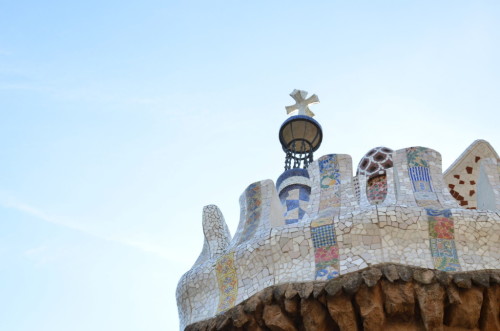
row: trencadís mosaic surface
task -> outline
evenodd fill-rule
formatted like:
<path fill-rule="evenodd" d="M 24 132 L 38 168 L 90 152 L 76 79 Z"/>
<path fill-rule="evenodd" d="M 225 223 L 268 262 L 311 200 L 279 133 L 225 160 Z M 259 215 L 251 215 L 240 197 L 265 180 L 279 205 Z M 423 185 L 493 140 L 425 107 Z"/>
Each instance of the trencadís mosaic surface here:
<path fill-rule="evenodd" d="M 488 142 L 480 140 L 473 143 L 443 175 L 441 167 L 441 156 L 437 151 L 423 147 L 413 147 L 394 151 L 384 147 L 378 147 L 370 151 L 361 161 L 354 177 L 350 155 L 332 154 L 321 157 L 309 165 L 307 169 L 289 169 L 277 180 L 277 187 L 270 179 L 250 184 L 240 197 L 241 215 L 239 226 L 232 239 L 220 210 L 214 205 L 204 207 L 202 221 L 205 238 L 203 250 L 195 264 L 179 281 L 177 295 L 181 329 L 190 324 L 216 316 L 269 286 L 291 282 L 303 282 L 329 279 L 380 263 L 395 263 L 451 272 L 487 269 L 500 269 L 500 159 Z"/>

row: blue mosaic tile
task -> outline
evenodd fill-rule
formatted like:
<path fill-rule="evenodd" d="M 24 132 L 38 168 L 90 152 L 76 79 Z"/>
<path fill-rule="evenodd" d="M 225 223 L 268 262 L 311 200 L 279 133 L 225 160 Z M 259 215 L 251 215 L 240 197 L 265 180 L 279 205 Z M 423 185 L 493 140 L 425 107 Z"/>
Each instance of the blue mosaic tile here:
<path fill-rule="evenodd" d="M 334 269 L 336 267 L 332 266 L 329 266 L 329 268 L 320 268 L 316 270 L 315 279 L 321 279 L 328 280 L 336 278 L 340 275 L 338 271 Z M 332 269 L 334 270 L 329 270 Z"/>
<path fill-rule="evenodd" d="M 293 209 L 299 208 L 299 200 L 286 200 L 286 205 L 287 211 L 291 211 Z"/>
<path fill-rule="evenodd" d="M 431 183 L 429 168 L 425 167 L 410 167 L 408 170 L 410 178 L 411 178 L 414 192 L 433 192 L 432 188 Z"/>
<path fill-rule="evenodd" d="M 438 210 L 429 208 L 426 208 L 427 215 L 430 216 L 442 216 L 448 218 L 450 218 L 452 215 L 451 210 L 449 209 Z"/>
<path fill-rule="evenodd" d="M 337 156 L 336 154 L 332 154 L 327 157 L 323 157 L 318 160 L 320 171 L 321 172 L 327 171 L 338 170 Z"/>
<path fill-rule="evenodd" d="M 310 192 L 306 190 L 299 190 L 299 199 L 303 201 L 309 201 Z"/>
<path fill-rule="evenodd" d="M 435 238 L 431 238 L 430 243 L 431 255 L 434 257 L 440 257 L 453 258 L 458 260 L 458 257 L 456 249 L 454 240 L 448 239 Z"/>
<path fill-rule="evenodd" d="M 290 224 L 295 223 L 300 220 L 305 216 L 308 203 L 309 199 L 309 189 L 302 185 L 294 185 L 287 188 L 285 192 L 281 194 L 282 198 L 282 202 L 286 208 L 284 215 L 286 224 Z"/>
<path fill-rule="evenodd" d="M 280 200 L 283 204 L 287 199 L 295 200 L 299 199 L 305 201 L 309 201 L 310 189 L 311 188 L 304 185 L 299 184 L 296 184 L 288 186 L 286 188 L 281 191 L 279 196 Z"/>
<path fill-rule="evenodd" d="M 333 228 L 333 225 L 329 224 L 331 225 L 326 225 L 317 227 L 313 227 L 311 228 L 313 243 L 314 247 L 317 248 L 324 246 L 332 246 L 336 245 L 336 241 Z"/>
<path fill-rule="evenodd" d="M 285 172 L 280 175 L 276 182 L 276 189 L 280 186 L 283 181 L 291 177 L 295 177 L 299 176 L 301 177 L 310 178 L 309 175 L 308 171 L 305 169 L 297 168 L 293 168 L 295 169 L 290 169 L 285 171 Z"/>

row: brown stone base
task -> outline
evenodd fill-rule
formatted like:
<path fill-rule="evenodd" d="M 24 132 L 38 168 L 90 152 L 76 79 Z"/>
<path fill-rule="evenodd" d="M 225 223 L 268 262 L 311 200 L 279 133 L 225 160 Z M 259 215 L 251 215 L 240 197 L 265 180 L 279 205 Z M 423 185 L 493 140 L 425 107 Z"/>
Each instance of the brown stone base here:
<path fill-rule="evenodd" d="M 284 284 L 267 288 L 229 310 L 211 319 L 189 325 L 185 330 L 193 331 L 226 330 L 260 330 L 284 331 L 375 330 L 393 331 L 406 330 L 477 330 L 500 331 L 500 271 L 496 270 L 450 273 L 391 264 L 385 264 L 372 267 L 325 282 L 296 283 Z"/>

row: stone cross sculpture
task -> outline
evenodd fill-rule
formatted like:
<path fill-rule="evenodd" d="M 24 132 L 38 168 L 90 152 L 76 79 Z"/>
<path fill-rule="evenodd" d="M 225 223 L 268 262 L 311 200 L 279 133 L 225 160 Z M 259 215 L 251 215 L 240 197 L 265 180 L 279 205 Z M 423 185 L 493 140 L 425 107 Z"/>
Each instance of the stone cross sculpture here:
<path fill-rule="evenodd" d="M 297 115 L 304 115 L 312 117 L 315 115 L 309 108 L 309 105 L 319 103 L 319 99 L 317 95 L 313 94 L 313 95 L 306 99 L 308 92 L 306 91 L 294 89 L 289 95 L 297 102 L 295 104 L 290 106 L 286 106 L 287 114 L 289 114 L 295 111 L 298 111 Z"/>

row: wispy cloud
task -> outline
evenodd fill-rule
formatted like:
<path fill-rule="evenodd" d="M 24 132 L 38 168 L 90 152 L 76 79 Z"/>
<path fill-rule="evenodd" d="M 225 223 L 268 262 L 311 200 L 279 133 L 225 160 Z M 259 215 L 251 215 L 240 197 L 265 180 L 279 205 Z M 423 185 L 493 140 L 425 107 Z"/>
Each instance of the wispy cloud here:
<path fill-rule="evenodd" d="M 77 222 L 52 216 L 45 212 L 37 208 L 18 201 L 14 198 L 0 191 L 0 205 L 6 208 L 13 209 L 32 216 L 42 221 L 54 224 L 77 231 L 80 233 L 103 240 L 116 243 L 137 249 L 147 253 L 152 254 L 175 263 L 185 264 L 184 258 L 167 247 L 153 244 L 142 240 L 120 236 L 114 236 L 101 233 L 95 230 L 90 229 L 82 225 L 82 222 Z"/>

